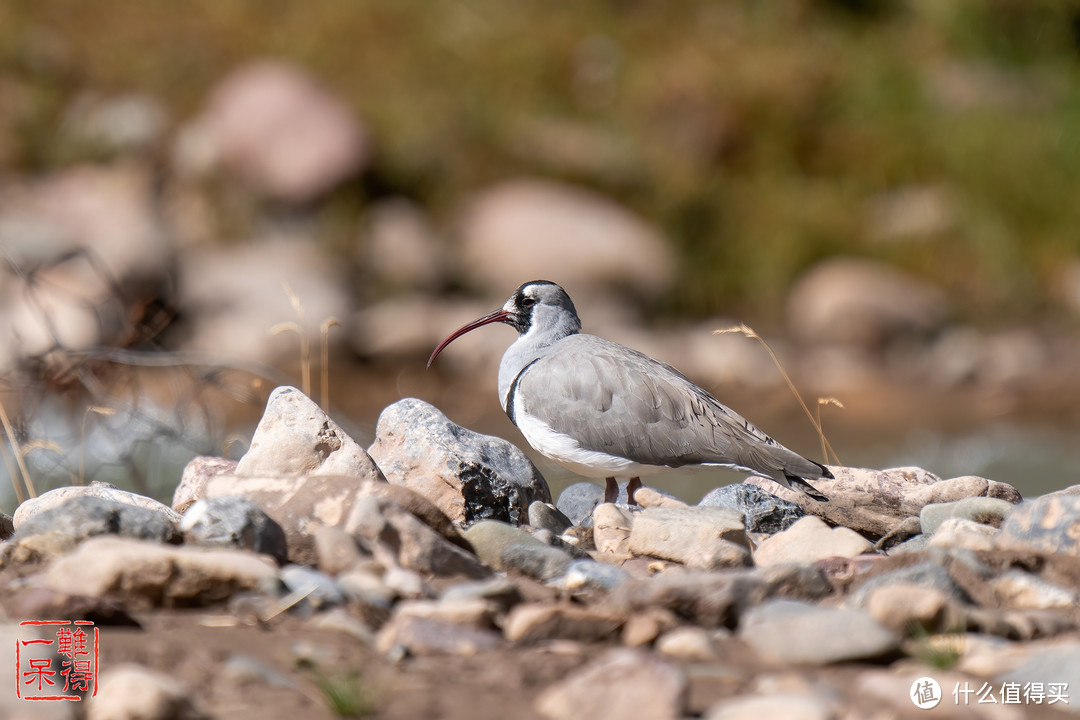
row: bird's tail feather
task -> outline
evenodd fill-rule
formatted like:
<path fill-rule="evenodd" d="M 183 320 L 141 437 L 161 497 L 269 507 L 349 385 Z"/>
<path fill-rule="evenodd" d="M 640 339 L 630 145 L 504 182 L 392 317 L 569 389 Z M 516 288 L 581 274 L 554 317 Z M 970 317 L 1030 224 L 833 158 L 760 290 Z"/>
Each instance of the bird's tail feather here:
<path fill-rule="evenodd" d="M 803 478 L 793 475 L 785 475 L 790 487 L 797 489 L 814 499 L 821 502 L 828 502 L 829 499 Z M 823 467 L 824 471 L 822 477 L 832 478 L 831 473 Z"/>

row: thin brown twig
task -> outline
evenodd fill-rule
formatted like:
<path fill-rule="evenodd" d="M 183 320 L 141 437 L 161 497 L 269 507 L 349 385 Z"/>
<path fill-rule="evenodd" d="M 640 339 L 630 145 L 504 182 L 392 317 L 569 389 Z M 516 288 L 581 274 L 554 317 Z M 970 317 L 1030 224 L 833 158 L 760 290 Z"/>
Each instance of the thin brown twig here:
<path fill-rule="evenodd" d="M 283 282 L 282 287 L 290 303 L 297 315 L 298 321 L 283 322 L 271 328 L 270 332 L 272 336 L 287 331 L 293 331 L 298 335 L 300 344 L 301 389 L 309 398 L 311 394 L 310 369 L 310 353 L 309 340 L 303 327 L 305 315 L 302 303 L 299 297 L 287 282 Z"/>

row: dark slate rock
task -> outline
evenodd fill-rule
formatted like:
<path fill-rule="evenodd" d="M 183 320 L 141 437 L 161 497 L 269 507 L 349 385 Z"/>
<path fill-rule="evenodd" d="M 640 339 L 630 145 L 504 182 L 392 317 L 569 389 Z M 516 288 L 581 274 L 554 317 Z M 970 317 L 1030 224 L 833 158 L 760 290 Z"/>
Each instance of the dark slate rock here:
<path fill-rule="evenodd" d="M 781 499 L 754 485 L 746 483 L 737 483 L 713 489 L 700 501 L 699 506 L 718 506 L 732 508 L 744 514 L 747 531 L 773 534 L 787 529 L 805 514 L 804 510 L 796 504 Z"/>
<path fill-rule="evenodd" d="M 390 483 L 407 487 L 429 498 L 453 520 L 466 525 L 482 520 L 491 519 L 519 525 L 527 522 L 529 505 L 535 501 L 551 502 L 550 492 L 545 479 L 522 451 L 503 439 L 474 432 L 454 423 L 435 407 L 416 398 L 407 398 L 385 408 L 379 417 L 375 441 L 368 451 Z"/>
<path fill-rule="evenodd" d="M 54 533 L 70 537 L 78 541 L 92 536 L 109 534 L 168 543 L 179 543 L 183 539 L 179 530 L 168 516 L 149 509 L 111 500 L 85 495 L 70 498 L 57 506 L 33 515 L 21 524 L 16 536 L 23 538 L 42 533 Z"/>
<path fill-rule="evenodd" d="M 286 535 L 282 527 L 250 500 L 234 495 L 199 500 L 192 504 L 185 513 L 181 525 L 186 542 L 201 545 L 241 548 L 273 556 L 279 564 L 286 563 L 288 551 Z"/>
<path fill-rule="evenodd" d="M 511 545 L 530 544 L 543 548 L 549 547 L 544 543 L 523 529 L 497 521 L 489 520 L 477 523 L 468 528 L 464 533 L 465 538 L 479 559 L 488 566 L 496 570 L 504 570 L 508 569 L 503 560 L 503 554 Z"/>
<path fill-rule="evenodd" d="M 1056 554 L 1080 556 L 1080 496 L 1060 495 L 1050 495 L 1026 501 L 1015 507 L 1003 524 L 997 539 L 997 544 L 1000 549 L 1041 554 Z"/>
<path fill-rule="evenodd" d="M 533 578 L 540 580 L 548 580 L 563 574 L 572 561 L 570 554 L 553 546 L 534 543 L 519 543 L 509 545 L 503 549 L 501 556 L 503 566 L 509 569 L 515 569 Z"/>
<path fill-rule="evenodd" d="M 0 541 L 10 538 L 14 533 L 13 517 L 4 513 L 0 512 Z"/>
<path fill-rule="evenodd" d="M 529 524 L 535 528 L 548 530 L 556 535 L 560 535 L 574 524 L 567 516 L 550 503 L 535 501 L 528 508 Z"/>
<path fill-rule="evenodd" d="M 565 571 L 562 586 L 573 591 L 586 590 L 612 591 L 631 577 L 628 572 L 617 566 L 589 559 L 580 559 L 572 561 Z"/>

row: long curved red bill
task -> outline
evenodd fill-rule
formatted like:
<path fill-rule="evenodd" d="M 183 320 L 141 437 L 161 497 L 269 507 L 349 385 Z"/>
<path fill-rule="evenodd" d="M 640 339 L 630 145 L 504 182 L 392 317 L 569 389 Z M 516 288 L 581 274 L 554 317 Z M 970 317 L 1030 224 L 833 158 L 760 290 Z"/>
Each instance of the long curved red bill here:
<path fill-rule="evenodd" d="M 511 314 L 507 310 L 500 308 L 500 309 L 482 317 L 462 327 L 443 340 L 434 350 L 427 363 L 427 367 L 429 368 L 441 351 L 457 338 L 475 329 L 488 324 L 499 322 L 506 322 Z"/>

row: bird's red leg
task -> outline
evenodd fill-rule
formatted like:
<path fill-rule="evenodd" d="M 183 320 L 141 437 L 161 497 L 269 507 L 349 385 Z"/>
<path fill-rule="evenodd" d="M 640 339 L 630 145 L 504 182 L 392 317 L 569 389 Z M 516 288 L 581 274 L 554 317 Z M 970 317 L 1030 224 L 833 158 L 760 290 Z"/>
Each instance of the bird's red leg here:
<path fill-rule="evenodd" d="M 639 477 L 633 477 L 628 482 L 627 487 L 628 505 L 636 505 L 638 504 L 635 499 L 635 492 L 643 486 Z"/>
<path fill-rule="evenodd" d="M 605 503 L 614 503 L 617 501 L 619 488 L 616 479 L 613 477 L 607 477 L 606 482 L 604 500 Z"/>

